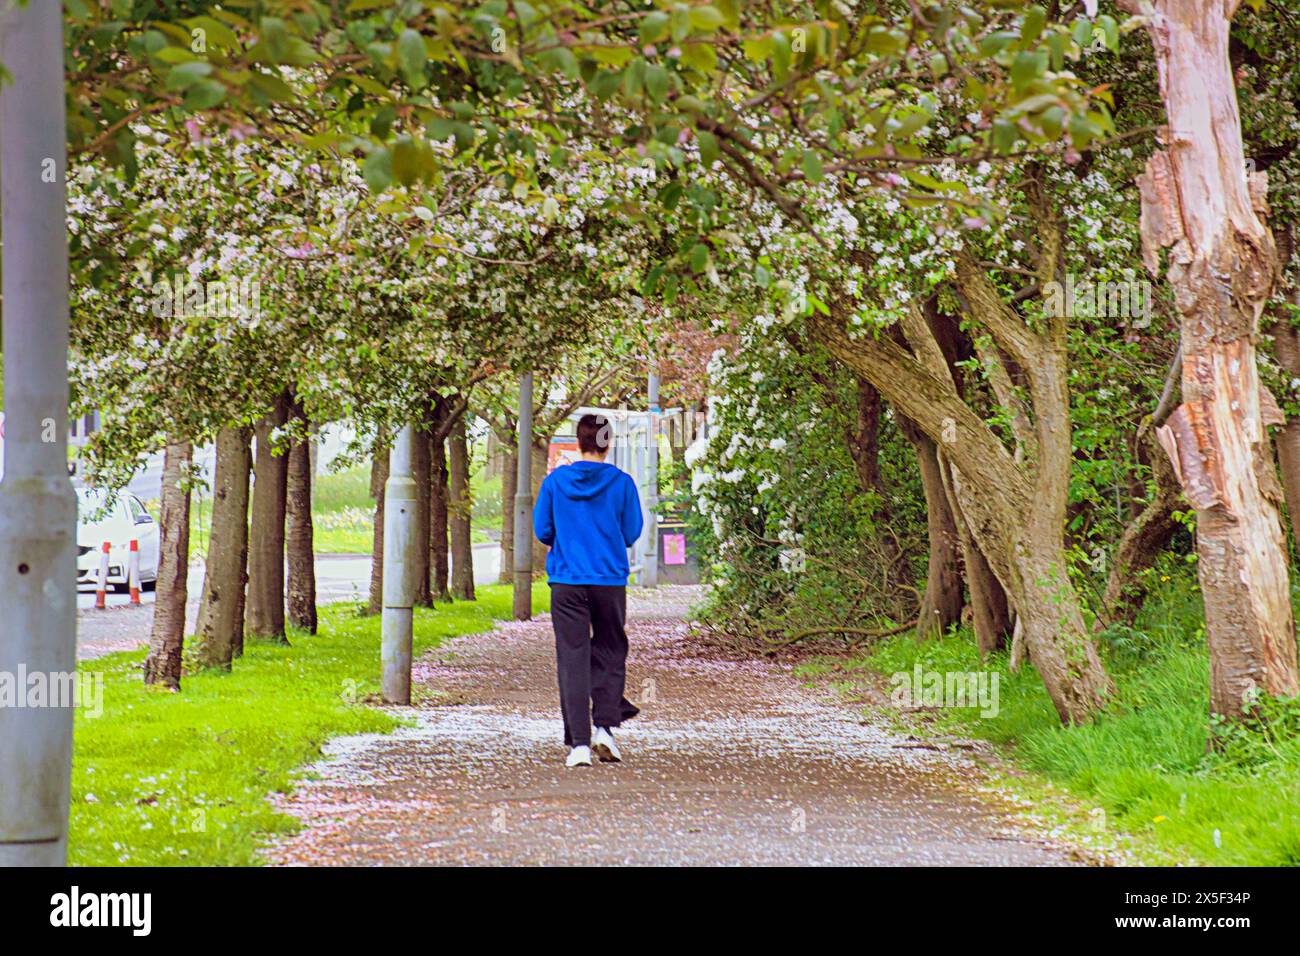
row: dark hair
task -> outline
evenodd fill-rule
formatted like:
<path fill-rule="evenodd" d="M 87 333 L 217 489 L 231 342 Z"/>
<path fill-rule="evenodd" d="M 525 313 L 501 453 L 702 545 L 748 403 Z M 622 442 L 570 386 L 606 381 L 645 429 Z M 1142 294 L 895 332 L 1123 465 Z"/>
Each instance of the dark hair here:
<path fill-rule="evenodd" d="M 612 443 L 612 427 L 607 416 L 592 414 L 588 414 L 581 417 L 577 426 L 577 438 L 580 451 L 584 453 L 598 452 L 603 454 L 607 454 Z"/>

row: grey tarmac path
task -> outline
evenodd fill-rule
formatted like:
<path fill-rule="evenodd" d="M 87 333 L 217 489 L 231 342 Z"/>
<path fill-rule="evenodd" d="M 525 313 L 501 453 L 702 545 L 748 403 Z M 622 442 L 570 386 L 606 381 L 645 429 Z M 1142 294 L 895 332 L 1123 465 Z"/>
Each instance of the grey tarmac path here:
<path fill-rule="evenodd" d="M 815 865 L 1066 865 L 1078 862 L 1070 852 L 1039 838 L 982 787 L 981 771 L 963 754 L 925 749 L 795 678 L 781 663 L 721 657 L 690 639 L 684 614 L 698 589 L 662 588 L 657 592 L 629 591 L 629 695 L 643 712 L 616 733 L 625 762 L 571 770 L 565 769 L 549 618 L 504 624 L 489 634 L 460 638 L 416 663 L 417 704 L 403 712 L 414 724 L 391 734 L 337 738 L 280 806 L 303 821 L 304 830 L 266 849 L 267 862 L 288 865 L 476 864 Z"/>

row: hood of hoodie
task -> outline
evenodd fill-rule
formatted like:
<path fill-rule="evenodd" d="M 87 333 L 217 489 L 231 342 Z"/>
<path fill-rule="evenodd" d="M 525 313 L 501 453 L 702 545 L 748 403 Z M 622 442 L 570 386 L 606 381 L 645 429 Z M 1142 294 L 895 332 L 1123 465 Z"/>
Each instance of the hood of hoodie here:
<path fill-rule="evenodd" d="M 620 469 L 607 463 L 580 460 L 559 467 L 548 476 L 557 491 L 572 500 L 584 500 L 594 498 L 603 492 L 623 474 Z"/>

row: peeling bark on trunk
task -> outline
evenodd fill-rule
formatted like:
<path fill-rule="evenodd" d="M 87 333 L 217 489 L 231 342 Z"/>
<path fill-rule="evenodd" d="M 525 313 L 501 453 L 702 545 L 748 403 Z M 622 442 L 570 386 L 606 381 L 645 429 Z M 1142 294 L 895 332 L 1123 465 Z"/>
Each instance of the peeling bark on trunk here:
<path fill-rule="evenodd" d="M 475 600 L 471 517 L 472 505 L 469 478 L 469 456 L 465 417 L 461 414 L 453 427 L 449 440 L 449 488 L 450 536 L 454 574 L 451 593 L 458 600 Z"/>
<path fill-rule="evenodd" d="M 197 667 L 230 670 L 237 649 L 242 650 L 243 638 L 248 537 L 249 486 L 251 467 L 251 429 L 240 426 L 220 429 L 216 442 L 211 529 L 202 596 L 192 645 Z"/>
<path fill-rule="evenodd" d="M 376 442 L 371 472 L 370 493 L 375 502 L 369 595 L 366 613 L 372 615 L 381 613 L 383 605 L 383 594 L 382 590 L 383 574 L 385 488 L 389 475 L 389 449 L 382 439 Z"/>
<path fill-rule="evenodd" d="M 314 559 L 314 534 L 312 512 L 312 470 L 310 437 L 305 437 L 291 445 L 287 464 L 286 543 L 288 574 L 286 593 L 287 614 L 289 622 L 313 635 L 317 633 L 316 585 Z M 295 401 L 292 414 L 301 421 L 305 433 L 307 421 L 301 405 Z"/>
<path fill-rule="evenodd" d="M 190 512 L 190 490 L 182 482 L 184 469 L 191 459 L 193 447 L 187 442 L 171 442 L 165 448 L 161 498 L 159 562 L 153 622 L 149 650 L 144 667 L 144 684 L 179 691 L 182 675 L 182 655 L 186 618 Z"/>
<path fill-rule="evenodd" d="M 287 396 L 280 395 L 270 413 L 259 422 L 256 431 L 256 455 L 252 497 L 249 560 L 249 577 L 245 631 L 250 636 L 259 639 L 287 643 L 285 632 L 285 525 L 288 463 L 286 448 L 272 448 L 271 433 L 285 425 L 288 415 Z"/>
<path fill-rule="evenodd" d="M 1293 540 L 1300 548 L 1300 417 L 1292 417 L 1275 432 L 1277 455 Z M 1291 379 L 1300 378 L 1300 331 L 1293 327 L 1287 315 L 1279 315 L 1272 326 L 1275 355 L 1279 364 Z M 1300 306 L 1300 301 L 1293 301 L 1294 305 Z"/>
<path fill-rule="evenodd" d="M 1152 154 L 1140 179 L 1143 259 L 1151 274 L 1158 274 L 1161 248 L 1170 247 L 1168 275 L 1181 321 L 1183 403 L 1157 432 L 1186 497 L 1196 510 L 1199 577 L 1204 598 L 1211 669 L 1211 711 L 1238 718 L 1257 690 L 1286 697 L 1300 692 L 1286 555 L 1278 507 L 1281 491 L 1276 479 L 1261 401 L 1255 350 L 1260 315 L 1273 287 L 1277 263 L 1273 238 L 1263 222 L 1267 176 L 1245 172 L 1240 120 L 1228 47 L 1230 21 L 1236 0 L 1125 0 L 1147 14 L 1167 118 L 1166 149 Z"/>
<path fill-rule="evenodd" d="M 918 614 L 917 637 L 923 639 L 939 636 L 960 621 L 962 609 L 962 575 L 958 560 L 959 539 L 957 526 L 945 490 L 935 443 L 912 421 L 901 414 L 896 416 L 900 431 L 915 448 L 927 509 L 928 559 L 926 587 Z"/>

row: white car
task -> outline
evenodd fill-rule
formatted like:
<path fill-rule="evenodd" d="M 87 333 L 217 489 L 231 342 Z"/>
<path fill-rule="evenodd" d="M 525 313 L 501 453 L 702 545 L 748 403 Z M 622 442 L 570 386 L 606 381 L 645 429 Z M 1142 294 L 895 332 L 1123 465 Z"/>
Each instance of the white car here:
<path fill-rule="evenodd" d="M 115 591 L 122 592 L 129 590 L 128 567 L 130 541 L 138 541 L 141 588 L 148 591 L 156 584 L 159 555 L 159 527 L 138 497 L 126 493 L 110 496 L 106 492 L 82 487 L 77 489 L 78 503 L 77 541 L 78 548 L 77 586 L 97 586 L 100 560 L 104 543 L 110 544 L 109 565 L 107 582 Z"/>

